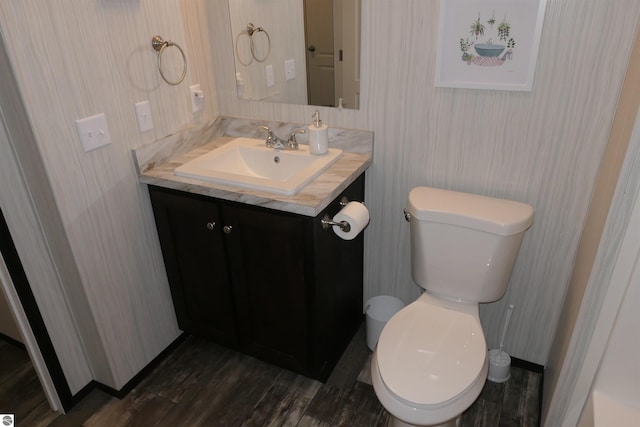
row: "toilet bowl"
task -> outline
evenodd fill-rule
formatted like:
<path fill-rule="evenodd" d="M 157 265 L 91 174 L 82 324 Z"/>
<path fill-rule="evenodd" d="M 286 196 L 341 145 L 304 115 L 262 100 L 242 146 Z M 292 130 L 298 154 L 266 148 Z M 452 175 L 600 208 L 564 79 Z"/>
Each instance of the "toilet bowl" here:
<path fill-rule="evenodd" d="M 456 418 L 476 400 L 484 385 L 488 369 L 486 344 L 479 318 L 477 304 L 467 304 L 451 303 L 424 293 L 420 298 L 399 312 L 386 324 L 372 358 L 371 371 L 374 389 L 381 403 L 395 419 L 393 426 L 413 425 L 424 426 L 453 425 Z M 423 325 L 431 325 L 428 329 Z"/>
<path fill-rule="evenodd" d="M 504 294 L 525 232 L 533 223 L 533 208 L 524 203 L 427 187 L 417 187 L 411 190 L 405 216 L 410 223 L 411 263 L 412 279 L 425 290 L 419 298 L 394 315 L 385 325 L 373 354 L 371 372 L 375 392 L 380 402 L 393 417 L 392 426 L 455 426 L 461 414 L 477 399 L 486 381 L 488 370 L 487 346 L 479 317 L 479 304 L 499 300 Z"/>

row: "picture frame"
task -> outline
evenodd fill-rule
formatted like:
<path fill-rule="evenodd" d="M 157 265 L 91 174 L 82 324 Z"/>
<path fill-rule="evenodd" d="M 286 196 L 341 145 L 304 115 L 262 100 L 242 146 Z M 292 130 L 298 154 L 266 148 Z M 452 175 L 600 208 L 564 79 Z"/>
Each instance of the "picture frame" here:
<path fill-rule="evenodd" d="M 440 21 L 435 83 L 437 87 L 523 91 L 532 91 L 537 59 L 546 7 L 546 0 L 440 0 Z"/>

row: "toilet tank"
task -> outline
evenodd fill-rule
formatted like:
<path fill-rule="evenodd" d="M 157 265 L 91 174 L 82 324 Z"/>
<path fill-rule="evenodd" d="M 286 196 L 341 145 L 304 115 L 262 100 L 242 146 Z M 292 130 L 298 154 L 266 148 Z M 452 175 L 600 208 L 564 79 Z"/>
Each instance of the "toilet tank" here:
<path fill-rule="evenodd" d="M 411 268 L 414 282 L 432 294 L 459 301 L 474 302 L 490 302 L 498 300 L 504 295 L 525 231 L 532 225 L 534 208 L 524 203 L 471 194 L 426 187 L 416 187 L 409 193 L 408 208 L 410 215 Z"/>

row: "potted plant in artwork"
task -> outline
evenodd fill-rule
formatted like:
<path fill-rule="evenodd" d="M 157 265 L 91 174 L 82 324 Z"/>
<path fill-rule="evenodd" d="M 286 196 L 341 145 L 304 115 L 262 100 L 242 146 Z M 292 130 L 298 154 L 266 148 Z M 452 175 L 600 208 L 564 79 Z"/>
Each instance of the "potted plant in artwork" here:
<path fill-rule="evenodd" d="M 493 28 L 493 27 L 496 22 L 495 16 L 495 12 L 494 10 L 492 17 L 487 21 L 491 28 Z"/>
<path fill-rule="evenodd" d="M 500 40 L 506 41 L 509 36 L 511 27 L 510 28 L 510 24 L 506 21 L 506 15 L 505 17 L 498 27 L 498 35 Z"/>
<path fill-rule="evenodd" d="M 476 40 L 477 40 L 479 36 L 483 36 L 485 27 L 484 26 L 481 22 L 480 19 L 480 14 L 479 12 L 477 20 L 474 21 L 471 26 L 470 35 L 474 36 L 475 35 Z"/>
<path fill-rule="evenodd" d="M 460 48 L 463 53 L 462 54 L 462 60 L 469 63 L 473 60 L 473 55 L 467 52 L 473 46 L 474 42 L 469 40 L 468 36 L 466 39 L 461 38 L 460 41 Z"/>

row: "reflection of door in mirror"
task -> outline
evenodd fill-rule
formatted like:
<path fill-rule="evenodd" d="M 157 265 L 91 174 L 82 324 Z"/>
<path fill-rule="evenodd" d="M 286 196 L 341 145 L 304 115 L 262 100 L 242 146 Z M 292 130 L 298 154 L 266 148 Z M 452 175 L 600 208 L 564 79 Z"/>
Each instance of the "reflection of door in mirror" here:
<path fill-rule="evenodd" d="M 336 105 L 341 105 L 346 108 L 360 109 L 360 83 L 360 55 L 361 13 L 360 0 L 334 0 L 334 9 L 339 11 L 334 13 L 336 49 L 339 53 L 336 62 Z"/>
<path fill-rule="evenodd" d="M 307 69 L 308 103 L 312 105 L 333 106 L 343 106 L 349 108 L 359 108 L 360 0 L 304 0 L 305 28 Z"/>
<path fill-rule="evenodd" d="M 327 106 L 335 106 L 334 53 L 333 20 L 333 0 L 304 0 L 305 28 L 307 68 L 308 103 L 312 105 Z"/>

